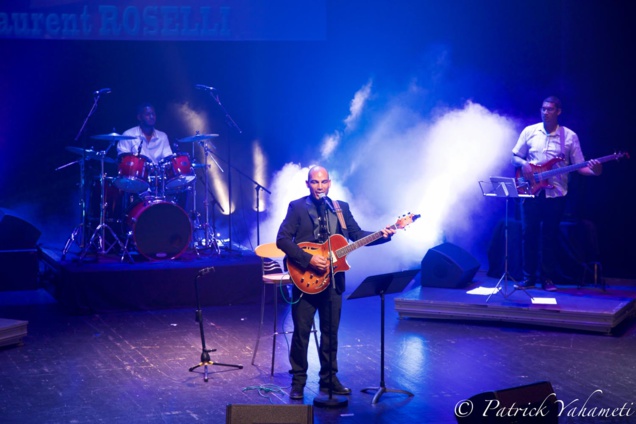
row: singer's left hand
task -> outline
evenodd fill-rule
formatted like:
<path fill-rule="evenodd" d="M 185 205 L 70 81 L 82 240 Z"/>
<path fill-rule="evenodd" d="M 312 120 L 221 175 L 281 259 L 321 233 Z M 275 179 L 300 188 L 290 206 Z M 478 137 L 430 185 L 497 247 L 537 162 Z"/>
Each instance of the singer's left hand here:
<path fill-rule="evenodd" d="M 384 238 L 389 238 L 394 234 L 396 233 L 396 230 L 390 225 L 386 225 L 388 226 L 381 230 Z"/>

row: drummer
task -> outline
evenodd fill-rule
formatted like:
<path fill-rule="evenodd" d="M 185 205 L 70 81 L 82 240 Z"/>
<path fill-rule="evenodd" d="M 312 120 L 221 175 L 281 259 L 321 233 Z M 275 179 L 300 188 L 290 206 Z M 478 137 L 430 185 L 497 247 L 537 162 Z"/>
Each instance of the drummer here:
<path fill-rule="evenodd" d="M 149 103 L 144 103 L 138 106 L 137 112 L 138 126 L 126 130 L 123 134 L 134 137 L 134 139 L 119 140 L 117 147 L 118 155 L 127 154 L 133 154 L 136 156 L 143 156 L 149 159 L 154 164 L 159 164 L 161 160 L 173 154 L 167 134 L 159 130 L 155 129 L 156 119 L 156 114 L 154 106 Z"/>

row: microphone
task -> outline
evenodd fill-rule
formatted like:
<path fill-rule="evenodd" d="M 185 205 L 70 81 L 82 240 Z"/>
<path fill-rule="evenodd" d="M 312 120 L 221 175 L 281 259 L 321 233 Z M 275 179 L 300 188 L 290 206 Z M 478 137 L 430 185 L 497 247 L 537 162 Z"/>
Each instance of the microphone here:
<path fill-rule="evenodd" d="M 141 156 L 142 147 L 144 138 L 145 137 L 141 136 L 138 138 L 140 139 L 140 143 L 138 147 L 138 149 L 137 156 Z"/>
<path fill-rule="evenodd" d="M 99 95 L 111 93 L 112 90 L 109 88 L 103 88 L 99 90 L 98 90 L 93 93 L 95 95 Z"/>
<path fill-rule="evenodd" d="M 331 202 L 328 198 L 325 193 L 319 193 L 318 196 L 319 199 L 326 205 L 332 213 L 335 213 L 335 210 Z"/>
<path fill-rule="evenodd" d="M 216 91 L 216 89 L 214 87 L 202 85 L 203 84 L 196 84 L 195 87 L 196 89 L 208 91 Z"/>
<path fill-rule="evenodd" d="M 201 269 L 198 273 L 197 276 L 198 277 L 200 277 L 205 275 L 211 272 L 214 272 L 215 270 L 215 268 L 213 267 L 209 267 Z"/>

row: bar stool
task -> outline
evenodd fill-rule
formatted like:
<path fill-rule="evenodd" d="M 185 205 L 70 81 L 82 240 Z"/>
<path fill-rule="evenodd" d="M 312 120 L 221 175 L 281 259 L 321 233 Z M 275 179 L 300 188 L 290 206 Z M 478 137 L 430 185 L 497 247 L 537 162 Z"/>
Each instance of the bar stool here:
<path fill-rule="evenodd" d="M 277 305 L 278 295 L 277 291 L 285 288 L 293 283 L 288 273 L 284 271 L 282 261 L 285 255 L 283 251 L 277 248 L 275 243 L 267 243 L 256 246 L 255 254 L 262 258 L 262 276 L 263 288 L 261 302 L 261 310 L 259 326 L 251 364 L 254 365 L 261 337 L 272 337 L 272 354 L 270 375 L 273 376 L 274 372 L 276 345 L 276 337 L 279 335 L 293 333 L 290 331 L 278 331 L 278 309 Z M 268 286 L 273 287 L 274 307 L 274 319 L 273 332 L 269 335 L 262 335 L 262 330 L 264 318 L 265 308 L 266 291 Z M 316 346 L 319 346 L 314 323 L 313 330 Z"/>

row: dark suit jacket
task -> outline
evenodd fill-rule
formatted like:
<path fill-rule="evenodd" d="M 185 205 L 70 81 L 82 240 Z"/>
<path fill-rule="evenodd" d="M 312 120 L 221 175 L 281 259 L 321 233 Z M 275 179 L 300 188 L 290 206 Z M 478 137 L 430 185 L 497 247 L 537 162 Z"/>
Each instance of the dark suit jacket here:
<path fill-rule="evenodd" d="M 303 242 L 317 242 L 316 238 L 318 225 L 317 220 L 318 215 L 315 206 L 310 197 L 310 195 L 290 202 L 286 216 L 279 229 L 276 242 L 278 247 L 285 252 L 288 258 L 303 268 L 308 268 L 312 255 L 299 248 L 297 244 Z M 332 234 L 340 234 L 351 240 L 355 241 L 372 233 L 361 229 L 351 213 L 348 204 L 342 201 L 338 201 L 342 211 L 347 230 L 345 235 L 335 214 L 330 211 L 329 216 L 330 229 L 337 228 L 336 232 L 332 230 Z M 382 238 L 370 244 L 379 244 L 389 240 Z"/>

